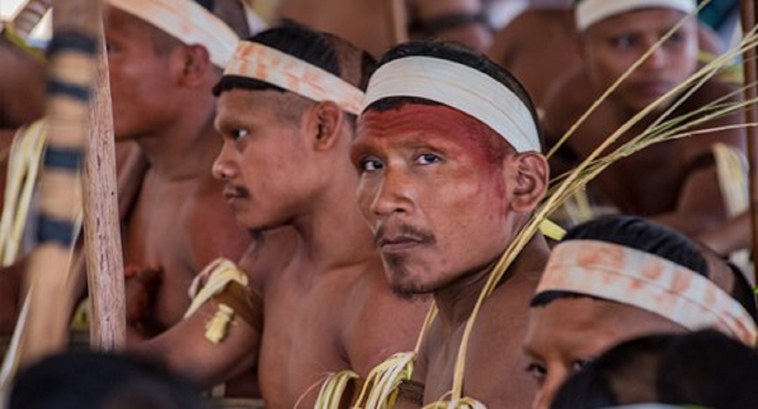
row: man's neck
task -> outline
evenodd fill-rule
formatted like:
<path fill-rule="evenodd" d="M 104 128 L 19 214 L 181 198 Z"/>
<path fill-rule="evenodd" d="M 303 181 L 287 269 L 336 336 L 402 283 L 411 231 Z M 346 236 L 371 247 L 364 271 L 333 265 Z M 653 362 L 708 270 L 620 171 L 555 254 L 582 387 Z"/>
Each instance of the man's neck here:
<path fill-rule="evenodd" d="M 473 310 L 482 290 L 500 256 L 483 267 L 479 268 L 457 280 L 446 287 L 434 293 L 435 302 L 439 310 L 439 319 L 450 331 L 454 331 L 467 321 Z M 517 275 L 534 274 L 536 278 L 543 269 L 549 255 L 549 249 L 543 236 L 539 233 L 532 238 L 510 266 L 497 286 L 503 285 Z"/>
<path fill-rule="evenodd" d="M 311 202 L 308 209 L 295 219 L 292 223 L 301 238 L 302 248 L 301 254 L 318 267 L 316 271 L 323 271 L 355 265 L 378 259 L 378 253 L 375 247 L 371 233 L 357 206 L 357 180 L 355 174 L 336 172 L 328 185 Z"/>
<path fill-rule="evenodd" d="M 151 171 L 168 180 L 183 180 L 197 177 L 201 175 L 210 175 L 213 160 L 220 150 L 221 140 L 215 133 L 213 126 L 213 111 L 210 107 L 204 112 L 187 114 L 169 127 L 159 131 L 148 137 L 138 138 L 136 142 L 144 153 L 150 165 Z"/>

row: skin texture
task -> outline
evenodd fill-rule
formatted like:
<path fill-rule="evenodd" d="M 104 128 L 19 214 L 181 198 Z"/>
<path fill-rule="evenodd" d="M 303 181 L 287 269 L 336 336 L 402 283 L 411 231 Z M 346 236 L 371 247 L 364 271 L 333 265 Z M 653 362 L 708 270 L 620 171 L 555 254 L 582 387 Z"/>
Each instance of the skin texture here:
<path fill-rule="evenodd" d="M 372 368 L 395 352 L 411 350 L 428 307 L 428 300 L 401 298 L 391 292 L 370 232 L 359 214 L 355 196 L 358 179 L 346 153 L 353 136 L 353 126 L 339 108 L 331 102 L 315 103 L 290 93 L 234 89 L 220 95 L 216 127 L 223 137 L 223 147 L 213 166 L 213 174 L 225 183 L 224 195 L 237 220 L 259 238 L 240 264 L 250 277 L 253 289 L 263 298 L 264 329 L 262 335 L 240 321 L 235 324 L 220 348 L 201 341 L 193 352 L 202 357 L 203 369 L 192 369 L 196 379 L 207 385 L 247 366 L 256 365 L 262 394 L 268 408 L 312 407 L 321 383 L 329 373 L 351 368 L 364 377 Z M 216 306 L 209 302 L 196 314 L 154 342 L 153 346 L 169 354 L 172 366 L 181 370 L 193 366 L 194 356 L 173 347 L 177 341 L 204 332 L 203 325 Z"/>
<path fill-rule="evenodd" d="M 113 101 L 116 139 L 135 141 L 147 159 L 149 167 L 128 217 L 124 222 L 123 240 L 126 271 L 131 278 L 127 280 L 127 291 L 140 292 L 129 287 L 158 285 L 154 295 L 143 312 L 132 309 L 131 323 L 136 336 L 152 336 L 179 321 L 189 304 L 186 292 L 190 282 L 205 265 L 221 255 L 237 260 L 250 242 L 247 233 L 236 225 L 232 213 L 225 208 L 221 196 L 221 184 L 213 180 L 208 171 L 220 144 L 211 127 L 215 106 L 210 90 L 218 75 L 217 70 L 210 64 L 206 50 L 199 46 L 187 47 L 134 17 L 114 9 L 109 9 L 106 34 Z"/>
<path fill-rule="evenodd" d="M 41 117 L 44 112 L 44 96 L 46 69 L 44 62 L 16 46 L 4 37 L 0 35 L 0 58 L 3 62 L 0 68 L 0 129 L 19 127 Z"/>
<path fill-rule="evenodd" d="M 525 370 L 535 379 L 538 390 L 532 407 L 536 409 L 544 409 L 548 408 L 557 389 L 570 375 L 614 345 L 622 341 L 644 335 L 658 333 L 685 332 L 684 328 L 656 314 L 628 305 L 584 297 L 556 299 L 545 306 L 532 308 L 527 334 L 524 343 L 524 350 L 529 359 Z"/>
<path fill-rule="evenodd" d="M 421 349 L 413 377 L 425 384 L 425 404 L 441 398 L 451 387 L 453 369 L 464 326 L 492 264 L 543 195 L 547 178 L 547 167 L 543 156 L 533 153 L 515 154 L 499 136 L 471 117 L 447 107 L 407 104 L 389 111 L 364 113 L 359 122 L 359 132 L 351 150 L 352 161 L 361 174 L 358 202 L 365 218 L 375 235 L 391 285 L 397 290 L 409 293 L 432 293 L 440 310 Z M 524 362 L 517 346 L 526 326 L 527 294 L 532 294 L 548 252 L 543 238 L 537 236 L 509 269 L 506 280 L 485 303 L 470 342 L 464 394 L 476 398 L 490 407 L 518 407 L 529 402 L 533 390 L 528 378 L 511 376 Z"/>
<path fill-rule="evenodd" d="M 388 20 L 388 11 L 387 2 L 383 0 L 364 0 L 360 1 L 344 0 L 331 0 L 316 2 L 305 0 L 283 0 L 277 10 L 280 17 L 294 20 L 324 32 L 333 33 L 370 52 L 375 56 L 380 56 L 392 46 Z M 408 16 L 416 16 L 420 19 L 427 20 L 440 15 L 454 12 L 475 13 L 481 10 L 480 0 L 415 0 L 408 3 Z M 441 33 L 440 39 L 457 41 L 478 49 L 486 49 L 491 42 L 491 35 L 479 25 L 471 25 Z"/>
<path fill-rule="evenodd" d="M 744 151 L 744 135 L 739 129 L 702 134 L 698 136 L 659 144 L 615 163 L 600 175 L 590 187 L 591 194 L 600 204 L 613 205 L 623 212 L 650 217 L 688 234 L 696 234 L 721 222 L 726 216 L 714 165 L 692 166 L 696 161 L 708 156 L 714 142 L 722 142 Z M 543 128 L 549 140 L 556 141 L 589 107 L 605 88 L 682 16 L 679 12 L 663 9 L 644 9 L 615 16 L 592 25 L 582 36 L 584 68 L 572 74 L 557 88 L 554 98 L 547 102 Z M 567 147 L 580 159 L 585 158 L 609 135 L 641 109 L 678 84 L 696 69 L 695 55 L 697 48 L 695 25 L 691 23 L 681 29 L 634 72 L 611 97 L 598 108 L 567 142 Z M 707 83 L 675 111 L 671 116 L 682 115 L 732 91 L 729 85 L 714 80 Z M 578 163 L 576 159 L 561 158 L 559 154 L 550 161 L 556 175 L 562 173 Z M 623 143 L 643 131 L 657 115 L 644 120 L 620 138 Z M 735 115 L 712 121 L 702 126 L 708 128 L 739 123 L 740 118 Z M 657 110 L 660 115 L 670 102 Z"/>

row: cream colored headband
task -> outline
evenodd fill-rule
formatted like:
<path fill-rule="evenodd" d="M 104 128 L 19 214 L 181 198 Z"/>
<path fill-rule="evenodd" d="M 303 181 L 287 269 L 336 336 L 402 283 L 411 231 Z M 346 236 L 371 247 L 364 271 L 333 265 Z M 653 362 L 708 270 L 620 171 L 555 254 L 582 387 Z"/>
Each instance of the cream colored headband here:
<path fill-rule="evenodd" d="M 752 346 L 756 340 L 756 324 L 745 309 L 729 295 L 706 278 L 684 267 L 663 258 L 645 252 L 611 243 L 591 240 L 570 240 L 559 244 L 554 248 L 537 289 L 537 294 L 548 291 L 565 291 L 594 296 L 633 306 L 662 316 L 690 330 L 713 327 Z"/>
<path fill-rule="evenodd" d="M 616 15 L 634 10 L 646 8 L 668 8 L 680 11 L 688 14 L 696 11 L 696 5 L 694 0 L 584 0 L 576 6 L 575 15 L 576 26 L 578 31 L 583 31 L 595 23 L 606 18 Z"/>
<path fill-rule="evenodd" d="M 540 140 L 535 122 L 529 110 L 517 95 L 501 83 L 481 72 L 462 64 L 438 58 L 423 56 L 412 56 L 394 60 L 381 66 L 371 77 L 361 111 L 376 101 L 391 97 L 418 97 L 444 104 L 470 115 L 490 127 L 510 143 L 517 152 L 541 151 Z"/>
<path fill-rule="evenodd" d="M 212 63 L 219 68 L 224 68 L 230 59 L 239 40 L 238 36 L 220 19 L 194 1 L 190 0 L 107 0 L 110 5 L 147 22 L 188 45 L 200 44 L 207 49 Z"/>
<path fill-rule="evenodd" d="M 224 75 L 240 76 L 254 79 L 278 86 L 284 89 L 315 101 L 332 101 L 338 104 L 345 111 L 356 115 L 360 114 L 360 104 L 363 94 L 361 90 L 338 77 L 322 69 L 281 51 L 255 42 L 241 41 L 231 61 L 226 68 Z"/>

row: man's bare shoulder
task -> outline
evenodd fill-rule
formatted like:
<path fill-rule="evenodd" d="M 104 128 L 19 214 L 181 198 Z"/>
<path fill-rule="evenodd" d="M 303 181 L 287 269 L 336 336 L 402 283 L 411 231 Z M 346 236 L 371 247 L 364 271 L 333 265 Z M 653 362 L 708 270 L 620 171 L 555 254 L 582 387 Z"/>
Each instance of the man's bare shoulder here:
<path fill-rule="evenodd" d="M 362 272 L 353 283 L 344 301 L 344 319 L 346 324 L 343 337 L 345 341 L 352 368 L 364 376 L 369 370 L 396 352 L 407 352 L 413 350 L 431 301 L 431 296 L 418 296 L 410 297 L 398 295 L 391 289 L 380 263 L 376 262 Z"/>
<path fill-rule="evenodd" d="M 507 282 L 496 289 L 482 308 L 470 342 L 466 379 L 467 394 L 484 402 L 489 407 L 528 407 L 537 387 L 525 370 L 528 364 L 522 349 L 522 343 L 526 336 L 529 314 L 529 305 L 538 281 L 538 273 L 516 277 L 511 283 Z"/>

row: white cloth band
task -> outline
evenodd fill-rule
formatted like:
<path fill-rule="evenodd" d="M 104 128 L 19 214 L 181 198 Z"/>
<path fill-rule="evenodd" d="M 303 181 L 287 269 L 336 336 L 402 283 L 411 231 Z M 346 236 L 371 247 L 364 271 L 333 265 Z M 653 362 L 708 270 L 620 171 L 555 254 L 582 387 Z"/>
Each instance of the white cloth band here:
<path fill-rule="evenodd" d="M 554 248 L 537 289 L 536 295 L 547 291 L 565 291 L 594 296 L 633 306 L 659 315 L 690 330 L 695 330 L 712 327 L 753 346 L 756 340 L 756 324 L 742 305 L 711 281 L 693 271 L 662 257 L 624 246 L 596 240 L 569 240 L 561 243 Z"/>
<path fill-rule="evenodd" d="M 360 105 L 364 92 L 340 78 L 316 66 L 276 49 L 255 42 L 241 41 L 238 46 L 231 61 L 223 74 L 246 77 L 272 84 L 314 101 L 333 101 L 345 111 L 356 115 L 360 113 Z"/>
<path fill-rule="evenodd" d="M 458 63 L 438 58 L 422 56 L 412 56 L 394 60 L 381 66 L 371 77 L 361 111 L 376 101 L 391 97 L 414 97 L 423 98 L 449 106 L 474 117 L 494 130 L 513 146 L 517 152 L 541 151 L 540 140 L 535 122 L 527 106 L 506 86 L 480 71 Z"/>
<path fill-rule="evenodd" d="M 694 0 L 584 0 L 576 6 L 575 15 L 576 26 L 578 31 L 583 31 L 593 24 L 599 21 L 615 15 L 635 10 L 646 8 L 667 8 L 677 10 L 688 14 L 696 11 L 696 5 Z"/>
<path fill-rule="evenodd" d="M 229 61 L 239 40 L 238 36 L 220 19 L 194 1 L 190 0 L 107 0 L 108 4 L 125 12 L 141 19 L 188 45 L 202 45 L 207 49 L 212 63 L 219 68 L 224 68 Z"/>

